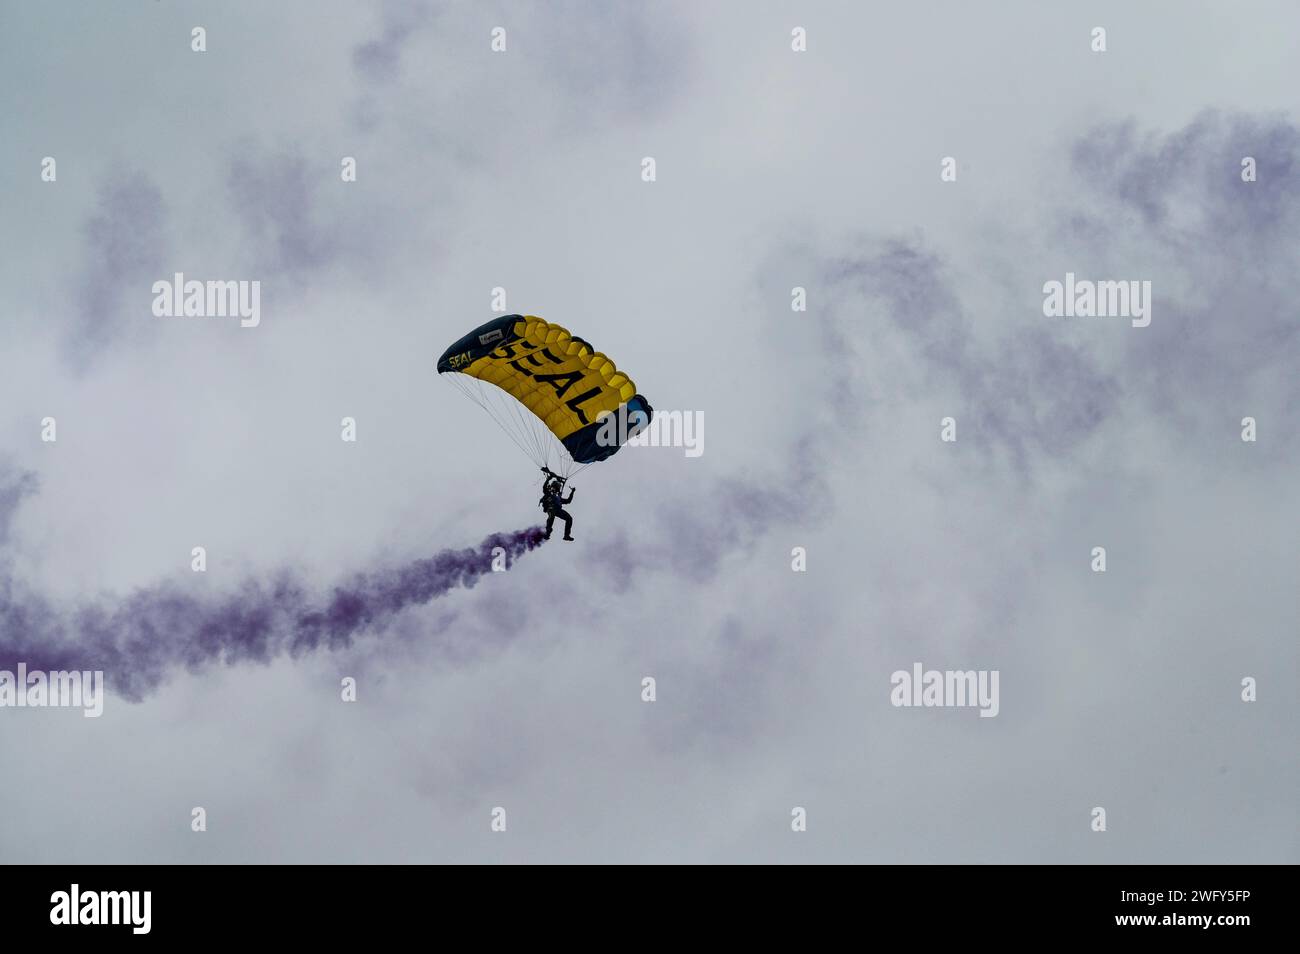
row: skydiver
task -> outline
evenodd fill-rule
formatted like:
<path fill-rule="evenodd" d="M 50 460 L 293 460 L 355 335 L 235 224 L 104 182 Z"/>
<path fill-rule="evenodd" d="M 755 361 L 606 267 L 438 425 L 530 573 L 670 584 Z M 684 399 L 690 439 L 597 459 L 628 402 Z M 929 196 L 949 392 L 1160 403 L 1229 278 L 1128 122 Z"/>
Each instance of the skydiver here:
<path fill-rule="evenodd" d="M 560 497 L 564 486 L 563 479 L 546 469 L 550 476 L 545 483 L 539 504 L 547 515 L 544 539 L 550 538 L 556 517 L 561 518 L 565 524 L 563 540 L 573 541 L 575 537 L 571 536 L 572 516 L 561 506 L 571 502 L 576 488 L 571 488 L 567 498 Z"/>

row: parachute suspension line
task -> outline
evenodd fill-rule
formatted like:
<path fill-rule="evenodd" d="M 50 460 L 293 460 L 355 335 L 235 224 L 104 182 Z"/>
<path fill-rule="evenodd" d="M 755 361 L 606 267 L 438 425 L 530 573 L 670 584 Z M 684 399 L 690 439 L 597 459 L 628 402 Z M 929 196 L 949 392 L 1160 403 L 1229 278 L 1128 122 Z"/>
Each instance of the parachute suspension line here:
<path fill-rule="evenodd" d="M 540 432 L 542 426 L 540 421 L 530 413 L 526 416 L 520 402 L 511 396 L 507 397 L 498 388 L 493 388 L 500 403 L 517 422 L 521 433 L 529 439 L 536 455 L 535 459 L 541 459 L 544 463 L 548 456 L 547 445 L 543 443 Z M 479 381 L 480 387 L 484 387 L 483 382 Z"/>
<path fill-rule="evenodd" d="M 488 406 L 461 380 L 462 376 L 458 374 L 454 374 L 448 377 L 464 395 L 485 410 L 488 414 L 519 449 L 531 459 L 535 459 L 533 453 L 505 427 Z"/>
<path fill-rule="evenodd" d="M 505 390 L 474 377 L 457 373 L 444 375 L 466 396 L 486 412 L 498 426 L 526 456 L 540 467 L 546 467 L 566 480 L 590 464 L 577 465 L 563 449 L 562 445 L 541 420 Z"/>
<path fill-rule="evenodd" d="M 529 450 L 500 422 L 487 406 L 470 388 L 457 378 L 452 378 L 460 391 L 482 408 L 494 421 L 497 425 L 525 455 L 531 457 Z"/>
<path fill-rule="evenodd" d="M 517 422 L 520 433 L 528 439 L 535 452 L 535 461 L 540 465 L 549 463 L 552 444 L 554 438 L 546 428 L 543 422 L 530 412 L 516 399 L 497 388 L 492 387 L 500 407 L 505 408 L 507 413 Z M 480 387 L 491 387 L 480 382 Z"/>
<path fill-rule="evenodd" d="M 476 379 L 473 387 L 477 388 L 492 416 L 510 433 L 516 436 L 530 459 L 536 462 L 540 456 L 535 434 L 517 414 L 510 405 L 515 402 L 494 386 L 487 385 Z"/>
<path fill-rule="evenodd" d="M 562 445 L 540 418 L 535 415 L 522 403 L 498 388 L 479 381 L 479 386 L 486 392 L 490 391 L 500 406 L 518 422 L 520 433 L 531 441 L 536 450 L 536 462 L 541 466 L 545 466 L 567 478 L 572 471 L 575 462 L 562 450 Z"/>
<path fill-rule="evenodd" d="M 487 403 L 492 406 L 494 415 L 499 417 L 504 422 L 508 422 L 511 429 L 529 447 L 529 454 L 535 462 L 540 454 L 535 435 L 517 412 L 516 401 L 508 399 L 499 388 L 486 385 L 479 379 L 474 379 L 474 385 Z"/>

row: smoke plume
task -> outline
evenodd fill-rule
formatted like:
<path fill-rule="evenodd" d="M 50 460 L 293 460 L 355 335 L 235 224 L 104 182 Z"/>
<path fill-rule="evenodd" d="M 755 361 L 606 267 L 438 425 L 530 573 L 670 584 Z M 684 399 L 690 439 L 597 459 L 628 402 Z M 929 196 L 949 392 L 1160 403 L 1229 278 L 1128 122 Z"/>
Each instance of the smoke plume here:
<path fill-rule="evenodd" d="M 457 588 L 469 588 L 491 571 L 497 547 L 506 567 L 545 540 L 540 526 L 486 537 L 476 548 L 450 549 L 408 564 L 358 575 L 323 598 L 309 591 L 299 579 L 287 572 L 270 581 L 247 580 L 237 591 L 218 596 L 202 593 L 195 584 L 164 583 L 139 590 L 115 604 L 98 603 L 63 612 L 39 596 L 19 593 L 11 580 L 0 577 L 0 669 L 13 670 L 20 661 L 31 670 L 102 670 L 111 691 L 137 702 L 179 665 L 194 671 L 214 663 L 265 662 L 282 655 L 298 656 L 322 648 L 345 649 L 363 632 L 381 632 L 402 610 L 432 601 Z"/>

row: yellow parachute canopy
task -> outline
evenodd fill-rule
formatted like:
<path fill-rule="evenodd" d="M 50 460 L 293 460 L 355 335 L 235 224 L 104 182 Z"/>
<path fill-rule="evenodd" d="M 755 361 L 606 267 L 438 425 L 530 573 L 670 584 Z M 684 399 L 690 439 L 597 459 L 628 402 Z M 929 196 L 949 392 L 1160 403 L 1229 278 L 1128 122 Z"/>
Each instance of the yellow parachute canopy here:
<path fill-rule="evenodd" d="M 632 382 L 608 357 L 562 327 L 535 316 L 509 315 L 486 323 L 451 345 L 439 360 L 437 369 L 488 411 L 526 453 L 542 466 L 548 466 L 565 477 L 586 465 L 612 456 L 626 439 L 648 424 L 653 411 Z M 617 413 L 625 424 L 619 429 L 601 426 L 604 417 Z"/>

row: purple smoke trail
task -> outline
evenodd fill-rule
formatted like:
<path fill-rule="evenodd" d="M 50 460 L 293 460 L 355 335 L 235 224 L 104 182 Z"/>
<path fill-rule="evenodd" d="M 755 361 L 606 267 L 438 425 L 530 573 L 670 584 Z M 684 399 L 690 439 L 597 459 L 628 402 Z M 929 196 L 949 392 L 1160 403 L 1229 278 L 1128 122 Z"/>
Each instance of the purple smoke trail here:
<path fill-rule="evenodd" d="M 295 656 L 324 647 L 331 649 L 347 647 L 363 631 L 381 631 L 403 609 L 430 602 L 459 587 L 469 588 L 492 569 L 493 551 L 500 546 L 507 568 L 523 554 L 540 546 L 544 539 L 540 526 L 489 536 L 476 548 L 450 550 L 398 567 L 355 576 L 349 583 L 336 587 L 322 605 L 288 572 L 270 584 L 248 581 L 236 593 L 211 597 L 173 582 L 138 590 L 115 606 L 92 605 L 64 614 L 39 597 L 16 597 L 11 581 L 0 578 L 0 669 L 13 671 L 20 661 L 30 670 L 103 670 L 108 688 L 135 702 L 159 685 L 169 670 L 181 664 L 193 671 L 214 662 L 267 661 L 286 653 Z"/>

